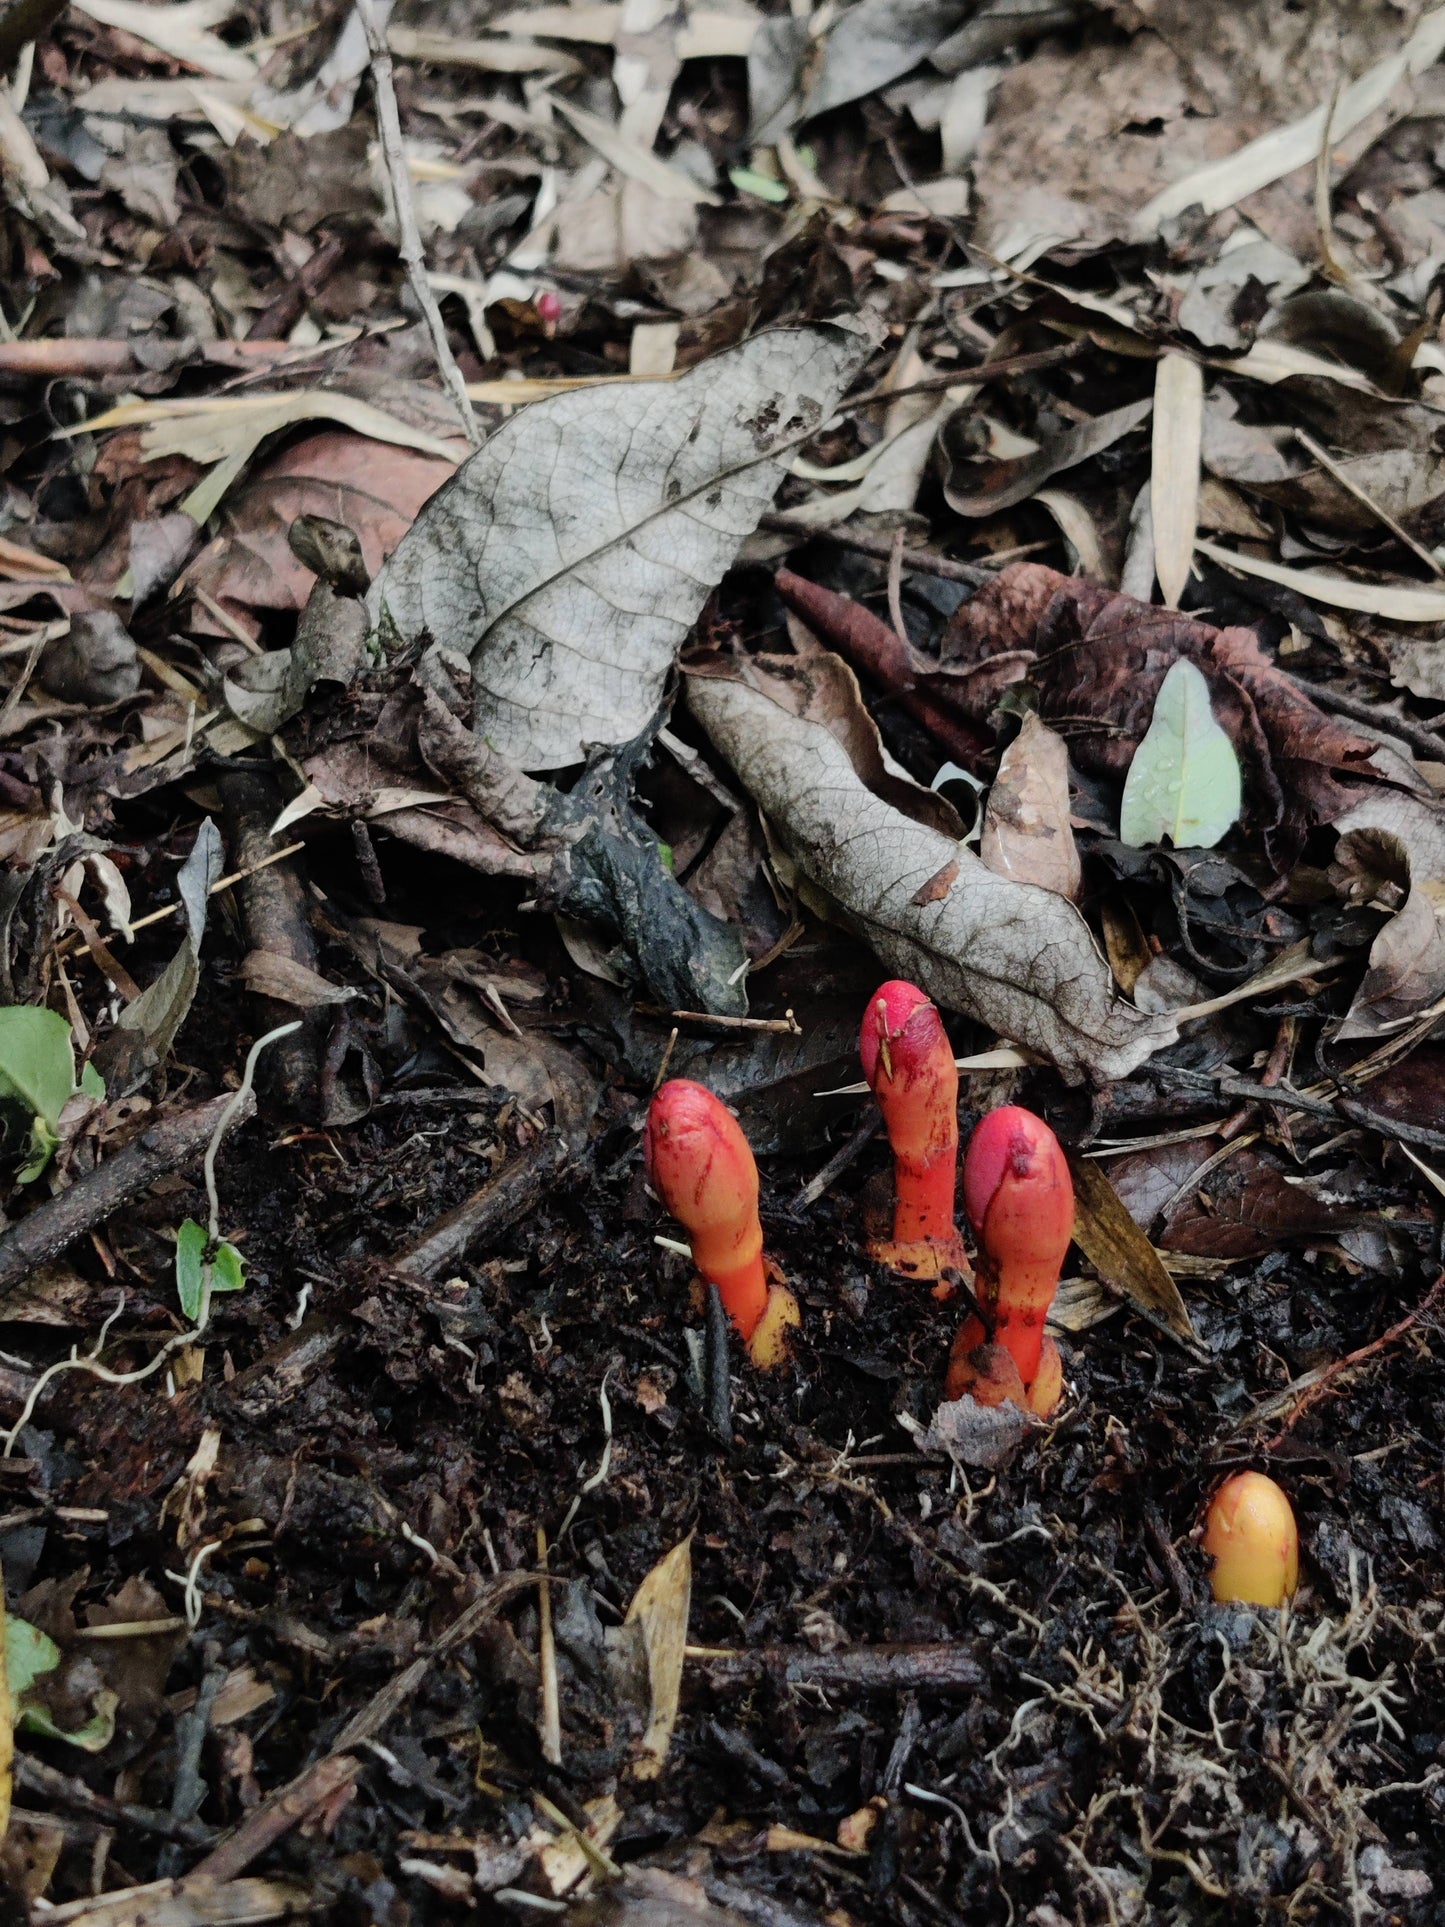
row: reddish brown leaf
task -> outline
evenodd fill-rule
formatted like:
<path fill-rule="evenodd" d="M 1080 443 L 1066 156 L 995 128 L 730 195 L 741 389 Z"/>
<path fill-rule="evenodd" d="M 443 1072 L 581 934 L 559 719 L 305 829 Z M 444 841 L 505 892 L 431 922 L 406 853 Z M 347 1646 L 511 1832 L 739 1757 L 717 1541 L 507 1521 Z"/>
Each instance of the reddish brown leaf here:
<path fill-rule="evenodd" d="M 1246 825 L 1263 833 L 1271 859 L 1281 869 L 1294 859 L 1308 829 L 1333 820 L 1359 799 L 1359 783 L 1379 780 L 1370 760 L 1376 746 L 1317 708 L 1265 655 L 1252 629 L 1218 628 L 1033 564 L 1016 564 L 1005 570 L 956 613 L 943 641 L 943 661 L 959 677 L 956 700 L 978 721 L 983 722 L 1003 689 L 1026 672 L 1038 693 L 1040 714 L 1066 735 L 1074 761 L 1086 772 L 1122 779 L 1149 721 L 1161 682 L 1174 661 L 1187 657 L 1206 675 L 1216 716 L 1236 743 L 1246 779 Z"/>
<path fill-rule="evenodd" d="M 894 630 L 853 599 L 824 588 L 783 568 L 776 575 L 776 587 L 785 604 L 852 666 L 880 685 L 933 734 L 942 747 L 968 769 L 992 760 L 988 740 L 946 699 L 948 691 L 939 692 L 940 677 L 915 662 Z"/>
<path fill-rule="evenodd" d="M 358 535 L 368 569 L 374 573 L 404 534 L 423 504 L 453 473 L 453 464 L 418 451 L 338 431 L 307 436 L 258 468 L 228 506 L 228 534 L 203 554 L 187 576 L 188 587 L 200 588 L 224 606 L 300 612 L 315 577 L 290 551 L 286 533 L 295 516 L 309 512 L 344 524 Z"/>

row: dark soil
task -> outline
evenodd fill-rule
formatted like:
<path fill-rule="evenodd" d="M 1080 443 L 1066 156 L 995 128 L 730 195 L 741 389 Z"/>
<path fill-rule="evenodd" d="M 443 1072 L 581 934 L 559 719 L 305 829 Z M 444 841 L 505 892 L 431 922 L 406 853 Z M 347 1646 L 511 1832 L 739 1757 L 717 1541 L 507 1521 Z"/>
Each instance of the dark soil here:
<path fill-rule="evenodd" d="M 606 1850 L 633 1882 L 597 1885 L 586 1918 L 672 1920 L 666 1893 L 636 1887 L 639 1864 L 689 1875 L 718 1906 L 757 1922 L 1077 1921 L 1436 1918 L 1445 1763 L 1437 1565 L 1445 1516 L 1439 1449 L 1445 1382 L 1425 1323 L 1330 1382 L 1298 1419 L 1268 1403 L 1288 1382 L 1377 1338 L 1422 1300 L 1438 1270 L 1425 1224 L 1390 1281 L 1319 1241 L 1187 1283 L 1198 1356 L 1122 1310 L 1063 1343 L 1070 1395 L 996 1474 L 921 1453 L 899 1416 L 928 1425 L 957 1312 L 866 1264 L 860 1193 L 887 1161 L 875 1142 L 816 1206 L 787 1203 L 826 1158 L 816 1109 L 796 1108 L 793 1152 L 763 1159 L 765 1229 L 806 1315 L 794 1370 L 765 1380 L 734 1355 L 725 1435 L 691 1383 L 687 1268 L 652 1243 L 667 1223 L 642 1186 L 638 1133 L 647 1090 L 614 1062 L 585 1160 L 455 1277 L 424 1284 L 388 1267 L 388 1254 L 527 1146 L 533 1130 L 513 1101 L 462 1078 L 337 950 L 327 970 L 368 992 L 348 1020 L 382 1072 L 380 1102 L 356 1125 L 322 1128 L 270 1113 L 233 1134 L 220 1161 L 223 1220 L 251 1267 L 246 1292 L 219 1300 L 199 1383 L 109 1386 L 77 1373 L 59 1377 L 4 1468 L 6 1576 L 43 1622 L 60 1586 L 78 1619 L 141 1580 L 175 1613 L 186 1567 L 204 1546 L 198 1625 L 176 1642 L 87 1642 L 121 1699 L 121 1734 L 100 1763 L 59 1742 L 27 1738 L 16 1803 L 61 1816 L 59 1899 L 187 1871 L 341 1736 L 398 1674 L 410 1690 L 354 1751 L 350 1792 L 303 1813 L 243 1870 L 300 1886 L 318 1913 L 391 1926 L 481 1906 L 483 1919 L 538 1918 L 537 1826 L 621 1807 Z M 1306 1549 L 1305 1587 L 1287 1618 L 1213 1606 L 1193 1532 L 1213 1481 L 1240 1465 L 1269 1466 L 1291 1492 Z M 537 921 L 427 894 L 427 874 L 380 838 L 391 917 L 549 970 L 551 991 L 528 1021 L 597 1054 L 600 1002 Z M 648 1570 L 690 1534 L 693 1584 L 683 1707 L 664 1771 L 637 1772 L 648 1695 L 606 1662 L 606 1645 Z M 176 1322 L 166 1232 L 205 1206 L 197 1183 L 175 1180 L 72 1262 L 102 1311 L 126 1288 L 125 1324 L 153 1335 Z M 233 1084 L 253 1022 L 235 971 L 245 944 L 221 918 L 208 942 L 206 982 L 168 1080 L 190 1101 Z M 563 1738 L 560 1766 L 542 1757 L 536 1584 L 487 1609 L 495 1575 L 536 1571 L 539 1528 L 548 1539 Z M 943 1678 L 868 1679 L 870 1648 L 946 1643 Z M 321 836 L 311 866 L 338 902 L 358 892 L 347 838 Z M 1088 1105 L 1037 1073 L 1019 1091 L 1078 1139 Z M 254 1678 L 263 1703 L 198 1733 L 192 1704 Z M 1404 1168 L 1363 1173 L 1374 1220 L 1416 1199 Z M 479 1597 L 473 1636 L 437 1653 L 432 1644 Z M 808 1022 L 805 953 L 779 997 Z M 810 1653 L 836 1662 L 829 1685 L 787 1677 Z M 41 1330 L 11 1326 L 3 1342 L 34 1357 Z M 116 1817 L 83 1790 L 152 1814 Z"/>

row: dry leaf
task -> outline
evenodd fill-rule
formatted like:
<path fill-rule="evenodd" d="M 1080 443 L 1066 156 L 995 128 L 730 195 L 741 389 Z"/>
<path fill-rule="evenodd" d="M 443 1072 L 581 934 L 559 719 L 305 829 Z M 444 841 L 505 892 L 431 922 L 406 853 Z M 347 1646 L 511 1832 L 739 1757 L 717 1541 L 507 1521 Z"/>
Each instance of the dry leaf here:
<path fill-rule="evenodd" d="M 258 70 L 253 57 L 227 44 L 213 30 L 242 10 L 233 0 L 174 0 L 166 6 L 149 5 L 143 0 L 76 0 L 77 9 L 104 25 L 125 32 L 199 72 L 224 80 L 254 81 Z"/>
<path fill-rule="evenodd" d="M 1342 1039 L 1376 1036 L 1399 1028 L 1445 995 L 1445 816 L 1436 802 L 1381 788 L 1335 822 L 1340 834 L 1333 873 L 1351 902 L 1382 902 L 1395 912 L 1372 943 L 1366 973 L 1337 1034 Z"/>
<path fill-rule="evenodd" d="M 1326 98 L 1296 121 L 1270 130 L 1225 158 L 1184 175 L 1140 208 L 1131 226 L 1134 239 L 1149 238 L 1169 220 L 1193 207 L 1213 215 L 1315 160 L 1328 134 L 1332 145 L 1342 141 L 1387 102 L 1400 81 L 1423 73 L 1445 53 L 1445 8 L 1436 8 L 1422 17 L 1403 47 L 1373 64 L 1335 98 Z M 1400 113 L 1409 102 L 1400 100 Z"/>
<path fill-rule="evenodd" d="M 1147 1319 L 1186 1343 L 1194 1343 L 1196 1336 L 1180 1291 L 1155 1250 L 1118 1195 L 1101 1165 L 1093 1159 L 1069 1157 L 1075 1192 L 1074 1241 L 1105 1285 L 1131 1302 Z"/>
<path fill-rule="evenodd" d="M 892 971 L 918 981 L 935 999 L 1052 1060 L 1068 1079 L 1124 1076 L 1176 1035 L 1170 1019 L 1140 1014 L 1118 999 L 1107 967 L 1078 911 L 1053 893 L 995 876 L 960 843 L 907 817 L 864 785 L 842 743 L 806 713 L 810 690 L 807 667 L 794 667 L 793 709 L 740 681 L 719 675 L 689 676 L 688 704 L 765 814 L 779 840 L 805 877 L 833 901 Z M 919 904 L 916 898 L 955 861 L 959 871 L 944 895 Z M 788 687 L 777 674 L 771 684 L 781 692 Z"/>
<path fill-rule="evenodd" d="M 4 1839 L 9 1829 L 12 1800 L 12 1773 L 16 1714 L 8 1679 L 8 1615 L 4 1591 L 3 1574 L 0 1574 L 0 1840 Z"/>
<path fill-rule="evenodd" d="M 519 768 L 544 771 L 577 762 L 591 746 L 631 741 L 654 715 L 680 645 L 710 592 L 771 500 L 788 458 L 829 413 L 869 349 L 869 334 L 856 328 L 832 324 L 766 332 L 699 365 L 677 381 L 584 390 L 536 404 L 499 428 L 427 507 L 373 586 L 369 606 L 384 641 L 395 647 L 437 635 L 472 656 L 476 731 Z"/>
<path fill-rule="evenodd" d="M 1144 734 L 1169 667 L 1183 658 L 1193 662 L 1208 680 L 1212 710 L 1235 746 L 1245 777 L 1246 827 L 1263 831 L 1270 859 L 1282 868 L 1296 858 L 1307 830 L 1332 820 L 1358 800 L 1358 784 L 1380 780 L 1374 744 L 1322 711 L 1265 654 L 1253 629 L 1210 625 L 1029 563 L 1010 565 L 958 610 L 945 634 L 937 690 L 978 721 L 985 722 L 1003 689 L 1027 676 L 1037 692 L 1039 713 L 1047 721 L 1068 719 L 1073 766 L 1087 774 L 1122 780 Z M 1400 762 L 1389 778 L 1405 784 L 1409 774 Z"/>
<path fill-rule="evenodd" d="M 1192 564 L 1198 510 L 1203 402 L 1202 369 L 1192 357 L 1172 353 L 1161 356 L 1157 367 L 1152 431 L 1151 506 L 1156 574 L 1165 606 L 1177 608 Z"/>
<path fill-rule="evenodd" d="M 279 952 L 257 949 L 250 952 L 239 967 L 238 974 L 254 994 L 303 1009 L 313 1009 L 345 1002 L 359 994 L 354 988 L 333 985 L 317 972 Z"/>
<path fill-rule="evenodd" d="M 1202 539 L 1196 542 L 1196 549 L 1225 566 L 1290 589 L 1304 597 L 1334 607 L 1404 622 L 1445 622 L 1445 584 L 1371 583 L 1349 579 L 1324 570 L 1294 568 L 1220 546 Z"/>
<path fill-rule="evenodd" d="M 628 1609 L 625 1623 L 639 1628 L 646 1657 L 651 1700 L 649 1719 L 635 1771 L 637 1779 L 658 1778 L 666 1760 L 678 1714 L 691 1595 L 691 1534 L 658 1562 L 641 1583 Z"/>
<path fill-rule="evenodd" d="M 948 504 L 963 516 L 986 517 L 1027 499 L 1056 474 L 1069 470 L 1103 451 L 1144 423 L 1154 405 L 1153 397 L 1147 397 L 1049 436 L 1035 452 L 1009 457 L 976 456 L 965 444 L 977 418 L 964 414 L 957 418 L 965 441 L 963 447 L 950 426 L 939 440 L 946 460 L 944 491 Z"/>
<path fill-rule="evenodd" d="M 1033 884 L 1074 900 L 1083 876 L 1071 826 L 1067 750 L 1065 742 L 1031 711 L 1001 759 L 998 774 L 987 798 L 979 855 L 984 865 L 998 875 Z"/>

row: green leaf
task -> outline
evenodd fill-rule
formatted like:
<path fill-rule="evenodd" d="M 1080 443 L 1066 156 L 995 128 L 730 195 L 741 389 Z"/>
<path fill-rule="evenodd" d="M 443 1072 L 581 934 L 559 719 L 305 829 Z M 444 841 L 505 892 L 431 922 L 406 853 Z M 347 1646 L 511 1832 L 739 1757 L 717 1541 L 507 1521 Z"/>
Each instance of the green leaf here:
<path fill-rule="evenodd" d="M 1120 819 L 1120 841 L 1133 848 L 1156 845 L 1167 836 L 1176 847 L 1208 848 L 1216 844 L 1239 818 L 1242 800 L 1240 765 L 1233 744 L 1212 713 L 1208 682 L 1193 662 L 1181 659 L 1170 668 L 1159 690 L 1150 726 L 1134 755 L 1125 784 Z"/>
<path fill-rule="evenodd" d="M 206 1294 L 206 1268 L 210 1265 L 210 1293 L 240 1291 L 245 1285 L 244 1262 L 238 1249 L 227 1241 L 220 1241 L 208 1252 L 210 1241 L 206 1228 L 194 1220 L 186 1219 L 177 1233 L 175 1268 L 179 1301 L 184 1316 L 194 1324 L 200 1319 Z"/>
<path fill-rule="evenodd" d="M 96 1102 L 104 1102 L 106 1095 L 106 1087 L 102 1076 L 92 1063 L 87 1062 L 82 1069 L 78 1087 L 81 1093 Z"/>
<path fill-rule="evenodd" d="M 243 1290 L 245 1284 L 244 1261 L 240 1252 L 229 1242 L 222 1241 L 217 1245 L 212 1261 L 212 1272 L 211 1287 L 213 1293 Z"/>
<path fill-rule="evenodd" d="M 6 1668 L 8 1684 L 12 1702 L 17 1704 L 41 1676 L 56 1669 L 61 1662 L 61 1651 L 52 1639 L 32 1623 L 13 1616 L 7 1617 Z"/>
<path fill-rule="evenodd" d="M 182 1313 L 193 1325 L 199 1317 L 204 1295 L 204 1261 L 208 1238 L 207 1229 L 193 1219 L 187 1219 L 181 1224 L 177 1235 L 175 1264 L 178 1295 Z"/>
<path fill-rule="evenodd" d="M 19 1727 L 71 1745 L 91 1753 L 98 1753 L 106 1748 L 114 1736 L 118 1698 L 110 1689 L 101 1689 L 95 1695 L 93 1716 L 80 1729 L 70 1730 L 61 1729 L 45 1707 L 37 1705 L 22 1707 L 17 1723 Z"/>
<path fill-rule="evenodd" d="M 24 1697 L 35 1690 L 37 1683 L 60 1666 L 63 1653 L 53 1640 L 34 1624 L 16 1617 L 7 1615 L 5 1662 L 8 1689 L 18 1727 L 96 1753 L 109 1744 L 114 1734 L 118 1702 L 115 1693 L 103 1688 L 94 1695 L 92 1717 L 78 1730 L 66 1730 L 58 1726 L 48 1708 L 39 1700 L 24 1705 Z"/>
<path fill-rule="evenodd" d="M 776 204 L 786 202 L 791 196 L 787 184 L 753 169 L 738 167 L 729 170 L 729 180 L 739 191 Z"/>
<path fill-rule="evenodd" d="M 41 1007 L 13 1006 L 0 1009 L 0 1095 L 18 1099 L 31 1114 L 44 1120 L 54 1132 L 61 1112 L 76 1086 L 71 1028 L 59 1014 Z"/>

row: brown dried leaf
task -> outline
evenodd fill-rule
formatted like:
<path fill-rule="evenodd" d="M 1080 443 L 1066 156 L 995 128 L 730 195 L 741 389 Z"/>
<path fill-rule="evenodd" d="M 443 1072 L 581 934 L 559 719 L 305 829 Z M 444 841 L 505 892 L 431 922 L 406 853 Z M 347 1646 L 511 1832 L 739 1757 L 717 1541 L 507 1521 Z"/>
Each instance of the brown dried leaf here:
<path fill-rule="evenodd" d="M 691 674 L 687 687 L 691 709 L 754 798 L 803 876 L 832 900 L 890 968 L 919 982 L 934 998 L 1051 1059 L 1067 1078 L 1123 1076 L 1176 1035 L 1168 1017 L 1147 1017 L 1121 1002 L 1087 926 L 1069 903 L 1049 892 L 993 875 L 960 843 L 905 816 L 865 781 L 836 735 L 810 713 L 814 665 L 751 659 L 746 672 L 762 689 L 723 673 Z M 919 905 L 915 896 L 955 860 L 957 878 L 943 899 Z"/>
<path fill-rule="evenodd" d="M 227 514 L 228 534 L 205 551 L 185 577 L 186 584 L 231 607 L 301 611 L 316 577 L 293 553 L 287 540 L 290 523 L 298 514 L 313 514 L 347 526 L 359 537 L 367 569 L 374 574 L 409 527 L 425 501 L 453 474 L 453 465 L 437 457 L 340 432 L 305 437 L 253 471 L 248 483 L 232 497 Z"/>
<path fill-rule="evenodd" d="M 1073 900 L 1077 897 L 1083 874 L 1071 827 L 1067 748 L 1063 740 L 1031 712 L 1000 761 L 998 775 L 988 795 L 979 851 L 980 860 L 996 874 L 1041 887 Z"/>
<path fill-rule="evenodd" d="M 1133 1303 L 1151 1321 L 1187 1343 L 1196 1340 L 1192 1324 L 1180 1292 L 1144 1232 L 1130 1214 L 1101 1165 L 1093 1159 L 1069 1157 L 1074 1183 L 1076 1210 L 1073 1238 L 1104 1284 Z"/>
<path fill-rule="evenodd" d="M 1040 716 L 1067 720 L 1070 755 L 1083 772 L 1122 780 L 1149 722 L 1163 677 L 1176 660 L 1192 660 L 1209 682 L 1213 714 L 1234 741 L 1246 779 L 1245 824 L 1263 834 L 1270 857 L 1281 869 L 1293 860 L 1308 829 L 1335 820 L 1360 799 L 1359 785 L 1378 781 L 1374 745 L 1322 711 L 1266 657 L 1252 629 L 1218 628 L 1025 562 L 1013 565 L 958 610 L 945 635 L 942 655 L 956 701 L 982 723 L 1004 689 L 1026 672 L 1037 691 Z"/>

